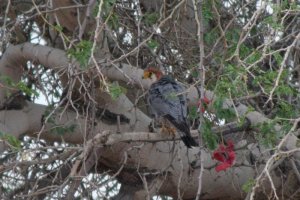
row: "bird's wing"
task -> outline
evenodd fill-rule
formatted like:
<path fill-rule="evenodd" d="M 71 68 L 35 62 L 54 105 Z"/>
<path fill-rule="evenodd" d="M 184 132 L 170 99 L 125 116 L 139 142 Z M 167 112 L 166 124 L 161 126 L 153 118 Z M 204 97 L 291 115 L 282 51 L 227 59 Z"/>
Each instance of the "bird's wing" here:
<path fill-rule="evenodd" d="M 158 81 L 152 85 L 149 91 L 148 100 L 149 105 L 153 114 L 157 116 L 168 116 L 179 122 L 182 121 L 186 121 L 187 115 L 187 107 L 186 102 L 187 104 L 186 98 L 183 94 L 179 94 L 185 90 L 182 86 L 175 82 L 164 82 Z"/>

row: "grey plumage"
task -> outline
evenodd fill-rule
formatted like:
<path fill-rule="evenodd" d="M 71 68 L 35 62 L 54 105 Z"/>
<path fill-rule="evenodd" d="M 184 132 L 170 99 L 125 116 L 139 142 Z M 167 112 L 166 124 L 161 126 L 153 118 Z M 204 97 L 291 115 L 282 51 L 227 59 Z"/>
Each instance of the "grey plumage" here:
<path fill-rule="evenodd" d="M 148 101 L 149 106 L 152 113 L 155 117 L 162 117 L 170 121 L 178 130 L 182 140 L 188 148 L 190 148 L 197 145 L 196 141 L 192 138 L 190 132 L 190 128 L 187 119 L 187 103 L 186 96 L 181 92 L 184 92 L 184 88 L 179 84 L 170 76 L 165 75 L 156 82 L 152 84 L 149 90 Z"/>

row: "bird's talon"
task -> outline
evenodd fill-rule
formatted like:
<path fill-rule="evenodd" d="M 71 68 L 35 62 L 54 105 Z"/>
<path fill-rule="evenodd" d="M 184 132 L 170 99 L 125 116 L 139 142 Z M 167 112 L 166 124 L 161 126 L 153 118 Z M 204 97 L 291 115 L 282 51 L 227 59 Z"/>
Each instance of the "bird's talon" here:
<path fill-rule="evenodd" d="M 149 131 L 151 132 L 155 132 L 155 128 L 153 123 L 150 123 L 148 127 Z"/>
<path fill-rule="evenodd" d="M 166 134 L 164 135 L 170 136 L 174 138 L 176 134 L 176 129 L 174 127 L 170 127 L 163 125 L 161 129 L 161 133 Z"/>

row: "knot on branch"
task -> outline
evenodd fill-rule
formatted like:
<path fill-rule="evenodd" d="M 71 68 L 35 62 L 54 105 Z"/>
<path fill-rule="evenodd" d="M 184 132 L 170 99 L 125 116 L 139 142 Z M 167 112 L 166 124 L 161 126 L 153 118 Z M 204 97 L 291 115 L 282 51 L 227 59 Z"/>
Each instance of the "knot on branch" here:
<path fill-rule="evenodd" d="M 107 131 L 103 131 L 103 133 L 99 134 L 96 135 L 93 140 L 93 145 L 106 145 L 108 141 L 109 137 L 111 133 L 108 129 Z"/>

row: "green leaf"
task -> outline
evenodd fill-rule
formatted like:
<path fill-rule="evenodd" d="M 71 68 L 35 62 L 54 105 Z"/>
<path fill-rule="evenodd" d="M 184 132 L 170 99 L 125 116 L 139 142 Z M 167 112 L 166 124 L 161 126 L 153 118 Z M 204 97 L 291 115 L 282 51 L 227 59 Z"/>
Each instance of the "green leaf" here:
<path fill-rule="evenodd" d="M 6 141 L 7 142 L 16 150 L 20 150 L 21 148 L 21 141 L 19 139 L 12 135 L 1 132 L 0 133 L 0 137 L 1 139 Z"/>
<path fill-rule="evenodd" d="M 150 49 L 156 49 L 159 45 L 159 43 L 155 40 L 152 39 L 148 41 L 147 44 Z"/>
<path fill-rule="evenodd" d="M 56 31 L 61 32 L 63 31 L 63 27 L 59 25 L 55 25 L 54 28 Z"/>
<path fill-rule="evenodd" d="M 42 120 L 44 124 L 44 121 L 47 117 L 47 123 L 54 124 L 55 124 L 55 121 L 53 116 L 52 114 L 49 118 L 49 116 L 54 109 L 55 109 L 53 105 L 48 105 L 50 106 L 47 106 L 43 115 L 43 119 Z"/>
<path fill-rule="evenodd" d="M 247 73 L 244 68 L 236 65 L 226 63 L 226 65 L 224 69 L 224 74 L 218 78 L 215 90 L 218 95 L 218 96 L 227 97 L 230 91 L 231 98 L 242 97 L 240 96 L 248 95 L 249 93 L 247 87 Z"/>
<path fill-rule="evenodd" d="M 230 43 L 228 44 L 237 44 L 239 40 L 239 37 L 240 29 L 234 28 L 230 29 L 225 33 L 225 37 L 227 41 L 228 42 Z"/>
<path fill-rule="evenodd" d="M 14 82 L 11 77 L 3 75 L 1 75 L 0 78 L 0 80 L 4 82 L 6 84 L 10 86 L 12 86 Z"/>
<path fill-rule="evenodd" d="M 119 16 L 113 11 L 116 1 L 117 0 L 105 0 L 103 1 L 102 12 L 103 10 L 102 16 L 104 21 L 107 21 L 108 26 L 112 29 L 115 30 L 119 27 Z M 99 1 L 98 4 L 95 8 L 92 15 L 96 17 L 99 9 Z"/>
<path fill-rule="evenodd" d="M 26 95 L 31 96 L 33 95 L 38 97 L 39 95 L 39 93 L 37 91 L 30 88 L 26 85 L 26 83 L 20 81 L 20 82 L 16 84 L 16 87 L 21 91 L 25 93 Z"/>
<path fill-rule="evenodd" d="M 150 12 L 146 12 L 143 16 L 143 20 L 146 26 L 151 26 L 153 25 L 158 21 L 159 17 L 159 13 L 155 12 L 151 12 L 150 14 Z"/>
<path fill-rule="evenodd" d="M 291 129 L 293 125 L 293 124 L 288 121 L 284 121 L 280 124 L 281 126 L 281 131 L 280 129 L 282 136 L 287 134 Z"/>
<path fill-rule="evenodd" d="M 230 120 L 235 117 L 235 113 L 233 109 L 229 108 L 223 108 L 223 102 L 224 102 L 223 98 L 219 97 L 217 99 L 216 97 L 213 104 L 213 108 L 214 106 L 216 116 L 220 119 Z"/>
<path fill-rule="evenodd" d="M 247 46 L 245 44 L 241 44 L 240 47 L 239 51 L 241 59 L 242 58 L 243 59 L 251 53 L 252 53 L 253 49 L 251 49 Z"/>
<path fill-rule="evenodd" d="M 251 64 L 255 63 L 257 61 L 261 58 L 262 54 L 261 52 L 254 50 L 248 58 L 247 56 L 246 63 Z"/>
<path fill-rule="evenodd" d="M 209 32 L 204 34 L 204 41 L 209 45 L 210 45 L 214 44 L 217 40 L 217 39 L 219 36 L 218 30 L 219 29 L 215 28 L 213 29 Z"/>
<path fill-rule="evenodd" d="M 276 107 L 277 111 L 277 115 L 275 116 L 282 118 L 292 118 L 296 117 L 296 114 L 298 113 L 295 112 L 296 110 L 293 105 L 292 105 L 289 103 L 285 101 L 280 101 Z"/>
<path fill-rule="evenodd" d="M 198 70 L 192 70 L 191 73 L 192 77 L 196 78 L 200 77 L 198 76 L 200 75 Z"/>
<path fill-rule="evenodd" d="M 202 13 L 205 25 L 206 24 L 208 24 L 210 20 L 214 19 L 213 18 L 213 14 L 211 10 L 212 10 L 212 2 L 209 0 L 207 1 L 203 1 L 202 8 Z"/>
<path fill-rule="evenodd" d="M 109 84 L 108 89 L 109 87 L 109 93 L 113 100 L 115 100 L 121 95 L 127 92 L 126 88 L 123 87 L 118 85 L 118 84 L 114 82 L 115 83 Z"/>
<path fill-rule="evenodd" d="M 57 125 L 57 126 L 52 128 L 51 130 L 50 128 L 50 132 L 58 135 L 62 135 L 61 136 L 66 134 L 67 133 L 73 133 L 76 127 L 76 125 L 74 124 L 72 124 L 68 126 L 64 125 Z"/>
<path fill-rule="evenodd" d="M 279 139 L 279 135 L 280 133 L 275 130 L 275 128 L 276 122 L 274 121 L 270 122 L 264 122 L 258 125 L 259 131 L 256 137 L 259 141 L 261 143 L 265 146 L 269 148 L 271 148 L 275 146 L 278 139 Z"/>
<path fill-rule="evenodd" d="M 283 58 L 280 54 L 279 52 L 275 52 L 273 55 L 278 66 L 280 66 L 283 60 Z"/>
<path fill-rule="evenodd" d="M 110 15 L 108 22 L 109 27 L 113 29 L 114 30 L 116 30 L 119 26 L 119 19 L 118 15 L 117 15 L 114 13 Z"/>
<path fill-rule="evenodd" d="M 73 58 L 79 62 L 82 67 L 83 67 L 87 66 L 90 56 L 91 56 L 92 42 L 88 41 L 82 40 L 72 48 L 67 51 L 68 57 L 69 55 L 72 59 Z"/>
<path fill-rule="evenodd" d="M 19 81 L 18 83 L 14 83 L 14 82 L 11 78 L 7 76 L 1 75 L 0 78 L 1 81 L 7 85 L 14 88 L 19 90 L 26 94 L 26 95 L 31 96 L 33 95 L 37 97 L 39 96 L 39 93 L 35 90 L 27 86 L 27 83 L 23 81 Z"/>
<path fill-rule="evenodd" d="M 107 13 L 109 14 L 105 14 L 103 17 L 104 21 L 107 21 L 108 26 L 112 29 L 115 30 L 119 27 L 119 18 L 117 14 L 115 13 Z"/>
<path fill-rule="evenodd" d="M 105 13 L 107 10 L 110 11 L 112 7 L 113 7 L 116 2 L 116 0 L 104 0 L 103 3 L 103 8 Z"/>
<path fill-rule="evenodd" d="M 200 125 L 200 132 L 203 139 L 205 143 L 210 150 L 216 149 L 217 145 L 217 137 L 212 131 L 212 122 L 207 119 L 204 119 L 204 123 Z"/>
<path fill-rule="evenodd" d="M 97 1 L 97 3 L 94 7 L 92 12 L 92 16 L 95 17 L 97 16 L 99 9 L 99 1 Z"/>
<path fill-rule="evenodd" d="M 188 118 L 192 120 L 194 120 L 198 118 L 198 115 L 197 110 L 198 110 L 197 106 L 192 106 L 190 107 L 189 108 L 189 113 Z"/>
<path fill-rule="evenodd" d="M 57 134 L 58 135 L 63 135 L 67 132 L 66 131 L 63 127 L 56 127 L 52 128 L 50 132 L 53 133 Z"/>
<path fill-rule="evenodd" d="M 271 15 L 266 17 L 265 17 L 263 21 L 263 24 L 266 26 L 270 26 L 274 29 L 279 30 L 281 30 L 283 27 L 280 22 L 275 21 L 273 20 L 278 18 L 274 18 L 273 15 Z M 275 9 L 274 12 L 276 12 Z M 278 12 L 278 9 L 277 10 Z"/>
<path fill-rule="evenodd" d="M 255 180 L 251 178 L 252 179 L 249 179 L 244 185 L 243 183 L 242 189 L 244 192 L 249 193 L 254 186 L 256 182 Z"/>
<path fill-rule="evenodd" d="M 287 95 L 285 96 L 292 95 L 294 93 L 293 90 L 294 89 L 287 85 L 279 85 L 275 90 L 275 94 L 278 95 Z"/>

